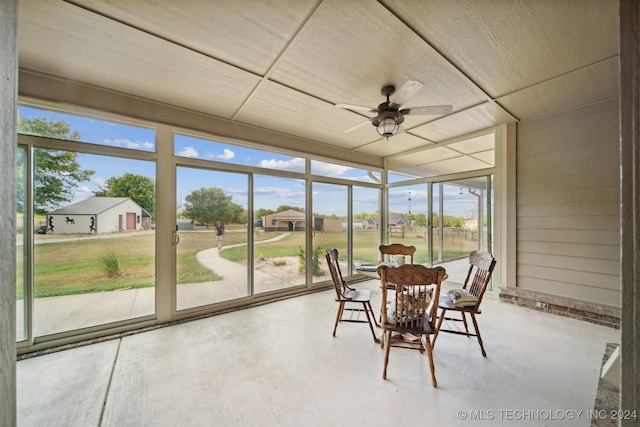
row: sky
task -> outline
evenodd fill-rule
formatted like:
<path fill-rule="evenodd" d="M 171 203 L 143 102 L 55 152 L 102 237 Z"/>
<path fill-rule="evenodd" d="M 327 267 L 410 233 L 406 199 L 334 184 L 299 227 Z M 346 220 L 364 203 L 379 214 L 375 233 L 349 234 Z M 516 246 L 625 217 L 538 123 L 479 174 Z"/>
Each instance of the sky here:
<path fill-rule="evenodd" d="M 100 120 L 19 106 L 19 114 L 23 119 L 44 118 L 48 121 L 64 121 L 70 125 L 71 130 L 80 133 L 82 142 L 151 152 L 155 152 L 155 132 L 149 129 Z M 218 162 L 260 167 L 268 169 L 304 173 L 305 162 L 303 158 L 243 147 L 176 134 L 174 152 L 177 157 L 205 159 Z M 201 188 L 218 187 L 232 197 L 233 202 L 247 208 L 248 200 L 248 178 L 246 174 L 194 168 L 180 165 L 176 171 L 177 183 L 176 206 L 179 210 L 184 204 L 185 197 L 193 191 Z M 156 180 L 155 162 L 78 153 L 77 159 L 82 168 L 96 171 L 90 181 L 81 183 L 73 192 L 73 202 L 86 199 L 104 187 L 107 179 L 129 173 L 142 175 Z M 282 205 L 304 207 L 304 180 L 257 174 L 254 177 L 254 208 L 275 209 Z M 319 214 L 345 216 L 347 212 L 347 186 L 313 183 L 313 211 Z M 427 184 L 412 187 L 403 187 L 389 190 L 390 211 L 397 212 L 427 213 Z M 313 174 L 346 179 L 361 182 L 375 182 L 367 170 L 313 160 L 311 166 Z M 378 209 L 378 190 L 356 186 L 353 195 L 353 213 L 375 213 Z M 478 199 L 451 187 L 447 187 L 445 198 L 449 214 L 456 216 L 466 216 L 469 210 L 469 204 Z M 380 180 L 380 172 L 373 172 L 374 177 Z"/>

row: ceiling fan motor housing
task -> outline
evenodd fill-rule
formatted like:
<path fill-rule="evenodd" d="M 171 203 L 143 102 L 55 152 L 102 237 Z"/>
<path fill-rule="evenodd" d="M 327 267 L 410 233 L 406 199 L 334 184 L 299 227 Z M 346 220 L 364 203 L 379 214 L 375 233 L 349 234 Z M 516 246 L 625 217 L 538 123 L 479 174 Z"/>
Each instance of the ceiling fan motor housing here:
<path fill-rule="evenodd" d="M 382 122 L 383 122 L 385 118 L 393 118 L 397 125 L 399 125 L 404 121 L 404 116 L 399 112 L 397 108 L 393 108 L 389 107 L 389 103 L 386 102 L 379 105 L 378 108 L 379 113 L 377 117 L 373 118 L 371 122 L 376 127 Z"/>

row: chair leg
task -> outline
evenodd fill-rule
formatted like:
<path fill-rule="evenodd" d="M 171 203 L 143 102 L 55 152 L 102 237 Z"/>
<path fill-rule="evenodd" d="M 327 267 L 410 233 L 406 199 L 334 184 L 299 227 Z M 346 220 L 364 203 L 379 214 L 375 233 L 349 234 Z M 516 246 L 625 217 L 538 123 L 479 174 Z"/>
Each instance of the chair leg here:
<path fill-rule="evenodd" d="M 376 321 L 375 318 L 372 307 L 371 308 L 370 302 L 364 302 L 363 305 L 364 309 L 372 334 L 375 343 L 379 343 L 379 339 L 376 336 L 372 321 L 376 323 L 376 326 L 378 326 Z"/>
<path fill-rule="evenodd" d="M 340 301 L 335 323 L 333 333 L 334 338 L 336 335 L 337 328 L 343 313 L 344 307 L 344 302 L 342 301 Z"/>
<path fill-rule="evenodd" d="M 465 329 L 467 336 L 469 336 L 469 331 L 465 312 L 461 312 L 462 319 Z"/>
<path fill-rule="evenodd" d="M 384 362 L 382 378 L 386 380 L 387 374 L 387 368 L 389 356 L 391 339 L 391 331 L 386 331 L 384 332 L 385 336 L 385 351 Z"/>
<path fill-rule="evenodd" d="M 372 307 L 370 302 L 367 303 L 367 304 L 370 314 L 371 312 L 371 317 L 375 326 L 378 327 L 379 325 L 377 320 L 375 319 L 375 315 Z"/>
<path fill-rule="evenodd" d="M 486 357 L 486 353 L 484 348 L 479 329 L 477 323 L 474 313 L 470 313 L 475 330 L 476 334 L 481 350 L 483 357 Z"/>
<path fill-rule="evenodd" d="M 429 363 L 432 381 L 432 385 L 433 387 L 437 387 L 437 382 L 435 374 L 435 367 L 433 361 L 432 347 L 428 336 L 425 336 L 425 344 L 424 346 L 426 350 L 428 358 L 429 358 Z"/>
<path fill-rule="evenodd" d="M 434 347 L 438 335 L 442 324 L 444 320 L 446 312 L 446 309 L 442 309 L 440 316 L 438 319 L 438 321 L 433 339 L 431 342 L 431 346 Z"/>

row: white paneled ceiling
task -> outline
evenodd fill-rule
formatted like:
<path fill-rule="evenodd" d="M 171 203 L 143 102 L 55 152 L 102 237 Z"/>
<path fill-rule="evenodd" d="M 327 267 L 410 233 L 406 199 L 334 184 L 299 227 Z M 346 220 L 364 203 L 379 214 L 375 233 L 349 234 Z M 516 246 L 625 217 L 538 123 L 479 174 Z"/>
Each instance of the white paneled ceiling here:
<path fill-rule="evenodd" d="M 312 141 L 368 155 L 386 157 L 426 176 L 455 172 L 461 168 L 485 168 L 493 165 L 493 141 L 486 137 L 462 138 L 503 124 L 531 119 L 618 96 L 618 2 L 614 0 L 215 0 L 158 1 L 154 0 L 19 0 L 19 69 L 74 81 Z M 334 107 L 340 102 L 375 107 L 385 100 L 379 90 L 390 83 L 399 88 L 406 80 L 419 80 L 424 86 L 403 107 L 450 104 L 454 109 L 447 115 L 406 116 L 403 132 L 386 141 L 369 124 L 347 133 L 347 129 L 372 117 L 371 113 L 359 113 Z"/>

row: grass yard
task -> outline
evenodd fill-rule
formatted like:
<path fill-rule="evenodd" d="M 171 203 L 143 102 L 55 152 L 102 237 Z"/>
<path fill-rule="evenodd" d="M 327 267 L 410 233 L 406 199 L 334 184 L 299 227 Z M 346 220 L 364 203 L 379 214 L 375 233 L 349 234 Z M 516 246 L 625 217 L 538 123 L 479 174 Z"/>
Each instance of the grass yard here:
<path fill-rule="evenodd" d="M 76 240 L 70 235 L 68 241 L 36 244 L 34 258 L 34 293 L 35 298 L 155 286 L 155 234 L 142 233 L 138 235 Z M 218 246 L 213 230 L 201 231 L 182 231 L 178 233 L 180 240 L 177 253 L 177 283 L 199 283 L 221 279 L 217 274 L 199 263 L 196 258 L 197 252 Z M 255 245 L 254 254 L 256 258 L 274 258 L 298 256 L 304 246 L 305 232 L 294 232 L 280 240 Z M 353 233 L 353 256 L 356 261 L 372 263 L 378 261 L 378 234 L 372 230 L 358 230 Z M 454 234 L 445 235 L 444 260 L 465 256 L 477 247 L 477 241 L 465 241 L 463 234 Z M 320 249 L 323 256 L 325 248 L 337 248 L 340 253 L 346 256 L 347 241 L 345 232 L 324 232 L 313 235 L 313 246 Z M 427 261 L 427 250 L 424 236 L 414 232 L 401 237 L 392 236 L 390 241 L 417 246 L 415 261 L 421 263 Z M 230 228 L 223 238 L 223 246 L 246 243 L 247 235 L 243 228 L 236 230 Z M 221 257 L 234 262 L 241 262 L 247 260 L 247 246 L 236 247 L 221 251 Z M 17 299 L 23 299 L 23 264 L 22 247 L 18 245 L 17 262 Z M 116 254 L 119 270 L 111 273 L 105 269 L 101 258 L 110 253 Z M 254 233 L 254 242 L 270 239 L 283 233 L 263 232 L 259 230 Z M 62 237 L 58 235 L 36 235 L 38 241 Z"/>

